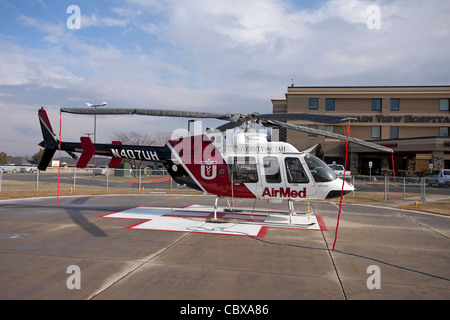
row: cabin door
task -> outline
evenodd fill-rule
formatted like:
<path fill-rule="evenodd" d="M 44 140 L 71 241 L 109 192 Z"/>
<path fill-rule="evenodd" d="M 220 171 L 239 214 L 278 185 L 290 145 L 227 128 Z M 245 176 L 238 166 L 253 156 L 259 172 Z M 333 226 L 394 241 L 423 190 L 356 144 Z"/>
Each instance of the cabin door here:
<path fill-rule="evenodd" d="M 300 200 L 300 199 L 313 196 L 317 193 L 317 189 L 315 183 L 308 166 L 304 160 L 304 157 L 293 155 L 285 155 L 283 161 L 282 166 L 284 170 L 284 180 L 286 185 L 286 189 L 290 188 L 291 198 Z"/>

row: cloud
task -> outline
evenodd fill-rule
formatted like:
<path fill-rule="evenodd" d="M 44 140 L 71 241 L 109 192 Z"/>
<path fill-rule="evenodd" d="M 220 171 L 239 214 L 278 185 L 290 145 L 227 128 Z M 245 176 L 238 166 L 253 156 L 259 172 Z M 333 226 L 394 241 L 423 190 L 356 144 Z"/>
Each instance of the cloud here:
<path fill-rule="evenodd" d="M 61 39 L 67 34 L 67 30 L 65 24 L 61 23 L 52 23 L 38 19 L 23 15 L 18 15 L 17 21 L 22 24 L 26 26 L 32 27 L 47 35 L 42 39 L 47 42 L 53 44 L 58 44 Z"/>
<path fill-rule="evenodd" d="M 36 112 L 41 105 L 48 107 L 52 120 L 57 119 L 59 106 L 84 106 L 85 102 L 97 103 L 106 100 L 109 107 L 133 107 L 215 111 L 222 112 L 271 112 L 271 98 L 283 97 L 293 76 L 297 85 L 404 85 L 449 83 L 448 54 L 450 47 L 450 23 L 446 13 L 450 11 L 450 3 L 443 1 L 393 1 L 332 0 L 320 2 L 313 7 L 303 7 L 294 1 L 273 0 L 221 1 L 197 0 L 188 1 L 180 0 L 165 1 L 123 0 L 104 6 L 101 12 L 91 9 L 87 4 L 81 6 L 82 21 L 81 30 L 73 31 L 67 29 L 64 18 L 68 17 L 63 10 L 61 19 L 52 21 L 45 15 L 22 13 L 15 17 L 15 23 L 43 41 L 22 41 L 20 36 L 4 33 L 0 38 L 0 112 L 7 114 L 13 106 L 23 112 L 22 119 L 0 120 L 0 134 L 6 136 L 14 131 L 23 140 L 41 139 L 29 136 L 31 128 L 17 132 L 17 127 L 26 122 L 39 131 Z M 99 137 L 109 140 L 108 130 L 165 130 L 172 125 L 185 127 L 186 120 L 127 117 L 102 117 Z M 65 115 L 69 122 L 65 124 L 66 138 L 73 139 L 90 130 L 93 122 L 85 118 Z M 381 30 L 367 29 L 368 6 L 379 5 L 381 13 Z M 77 124 L 71 128 L 70 120 Z"/>
<path fill-rule="evenodd" d="M 108 17 L 100 17 L 97 15 L 93 14 L 89 16 L 85 15 L 82 15 L 81 20 L 81 28 L 98 27 L 124 27 L 128 25 L 128 21 L 124 19 L 120 19 Z"/>

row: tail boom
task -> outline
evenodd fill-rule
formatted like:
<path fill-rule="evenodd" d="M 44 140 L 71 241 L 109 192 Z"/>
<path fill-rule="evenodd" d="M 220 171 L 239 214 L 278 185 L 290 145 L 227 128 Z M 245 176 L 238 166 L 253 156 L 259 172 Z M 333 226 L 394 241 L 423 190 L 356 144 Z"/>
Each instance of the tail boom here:
<path fill-rule="evenodd" d="M 110 144 L 94 144 L 89 137 L 81 137 L 79 142 L 65 142 L 61 141 L 61 150 L 66 152 L 76 159 L 75 153 L 81 153 L 81 156 L 77 163 L 77 168 L 85 168 L 94 155 L 98 155 L 107 156 L 112 158 L 109 164 L 109 168 L 117 168 L 123 159 L 150 161 L 156 162 L 165 163 L 171 160 L 171 152 L 167 146 L 162 147 L 156 146 L 130 145 L 124 145 L 119 141 L 114 141 Z M 41 108 L 38 113 L 44 140 L 39 145 L 44 148 L 44 152 L 38 167 L 40 171 L 45 171 L 52 159 L 55 153 L 59 148 L 59 141 L 52 128 L 49 119 L 45 110 Z"/>

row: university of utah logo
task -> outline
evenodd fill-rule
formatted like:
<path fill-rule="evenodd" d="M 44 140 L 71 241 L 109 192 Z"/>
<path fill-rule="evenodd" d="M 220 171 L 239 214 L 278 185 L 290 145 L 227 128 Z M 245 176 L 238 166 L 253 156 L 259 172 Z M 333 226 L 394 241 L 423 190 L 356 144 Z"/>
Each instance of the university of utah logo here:
<path fill-rule="evenodd" d="M 207 180 L 211 180 L 215 178 L 217 174 L 217 161 L 212 161 L 209 159 L 206 161 L 202 161 L 201 164 L 201 174 L 202 178 Z"/>

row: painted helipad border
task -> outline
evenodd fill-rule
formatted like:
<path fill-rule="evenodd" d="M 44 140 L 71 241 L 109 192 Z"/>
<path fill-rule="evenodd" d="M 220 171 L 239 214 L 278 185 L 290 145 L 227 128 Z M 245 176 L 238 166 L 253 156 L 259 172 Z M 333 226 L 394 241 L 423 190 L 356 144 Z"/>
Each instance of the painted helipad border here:
<path fill-rule="evenodd" d="M 210 206 L 194 205 L 196 204 L 180 208 L 160 207 L 151 207 L 139 206 L 103 215 L 98 217 L 104 218 L 127 219 L 137 219 L 142 221 L 124 228 L 125 229 L 197 233 L 238 236 L 249 236 L 263 238 L 266 233 L 268 228 L 281 228 L 301 230 L 326 231 L 327 229 L 321 217 L 315 214 L 300 214 L 292 217 L 292 225 L 289 225 L 290 221 L 289 214 L 273 213 L 267 214 L 263 213 L 241 212 L 237 213 L 227 212 L 225 207 L 217 207 L 217 217 L 222 221 L 231 221 L 218 223 L 209 222 L 214 216 L 214 208 Z"/>

